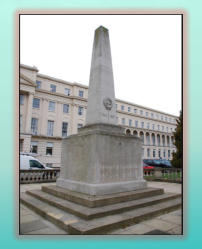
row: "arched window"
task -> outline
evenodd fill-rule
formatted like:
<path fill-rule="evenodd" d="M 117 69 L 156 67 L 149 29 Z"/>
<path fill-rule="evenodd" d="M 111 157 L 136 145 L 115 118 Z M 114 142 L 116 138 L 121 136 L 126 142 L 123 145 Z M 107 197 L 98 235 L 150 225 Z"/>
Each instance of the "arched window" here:
<path fill-rule="evenodd" d="M 140 135 L 140 137 L 143 143 L 144 143 L 144 134 L 141 130 Z"/>
<path fill-rule="evenodd" d="M 155 136 L 153 132 L 152 135 L 152 145 L 155 146 Z"/>
<path fill-rule="evenodd" d="M 161 135 L 157 134 L 157 145 L 160 146 L 160 136 Z"/>
<path fill-rule="evenodd" d="M 164 147 L 165 145 L 165 137 L 166 136 L 162 135 L 162 143 Z"/>
<path fill-rule="evenodd" d="M 170 138 L 171 137 L 167 136 L 167 146 L 170 146 Z"/>
<path fill-rule="evenodd" d="M 131 133 L 130 129 L 127 129 L 126 131 L 126 135 L 131 135 Z"/>
<path fill-rule="evenodd" d="M 146 145 L 150 145 L 150 135 L 147 131 L 146 136 Z"/>
<path fill-rule="evenodd" d="M 133 133 L 134 136 L 138 136 L 138 134 L 136 130 L 134 130 Z"/>

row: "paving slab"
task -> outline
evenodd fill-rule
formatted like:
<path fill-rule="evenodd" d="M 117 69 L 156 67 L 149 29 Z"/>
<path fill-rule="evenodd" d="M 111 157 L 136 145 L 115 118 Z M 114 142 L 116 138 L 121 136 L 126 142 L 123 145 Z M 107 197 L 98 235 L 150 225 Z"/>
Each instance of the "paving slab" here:
<path fill-rule="evenodd" d="M 143 224 L 144 224 L 155 229 L 161 230 L 163 231 L 167 231 L 176 227 L 176 224 L 171 223 L 166 221 L 161 220 L 157 218 L 153 219 L 147 221 L 144 221 Z"/>
<path fill-rule="evenodd" d="M 171 234 L 180 235 L 182 234 L 182 227 L 181 226 L 177 226 L 167 231 Z"/>
<path fill-rule="evenodd" d="M 181 216 L 177 215 L 179 216 L 172 214 L 168 214 L 166 215 L 165 215 L 158 217 L 158 219 L 169 222 L 169 223 L 173 223 L 179 225 L 181 225 Z"/>
<path fill-rule="evenodd" d="M 43 221 L 39 220 L 33 220 L 33 221 L 22 223 L 20 225 L 20 234 L 23 234 L 34 231 L 44 228 L 46 228 L 47 227 L 45 223 Z"/>

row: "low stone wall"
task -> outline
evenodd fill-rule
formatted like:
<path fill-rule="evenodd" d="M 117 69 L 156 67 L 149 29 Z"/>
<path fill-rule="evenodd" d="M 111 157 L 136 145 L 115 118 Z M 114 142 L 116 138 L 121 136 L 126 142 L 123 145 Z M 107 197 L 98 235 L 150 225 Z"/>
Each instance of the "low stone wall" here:
<path fill-rule="evenodd" d="M 55 182 L 57 178 L 58 178 L 60 173 L 60 169 L 45 169 L 43 170 L 20 170 L 20 184 L 29 183 L 34 183 L 51 182 Z"/>

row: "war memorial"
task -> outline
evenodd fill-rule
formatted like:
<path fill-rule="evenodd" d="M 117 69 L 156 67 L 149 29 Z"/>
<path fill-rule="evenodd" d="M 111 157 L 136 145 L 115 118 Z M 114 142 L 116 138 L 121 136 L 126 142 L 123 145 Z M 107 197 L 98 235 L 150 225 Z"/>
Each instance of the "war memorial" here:
<path fill-rule="evenodd" d="M 61 167 L 60 177 L 56 180 L 56 185 L 43 186 L 41 190 L 37 190 L 27 191 L 21 198 L 21 202 L 45 218 L 62 228 L 70 234 L 76 234 L 80 235 L 89 234 L 105 234 L 109 231 L 118 228 L 124 227 L 158 215 L 166 213 L 181 207 L 181 199 L 179 194 L 164 193 L 163 189 L 157 188 L 147 188 L 147 182 L 143 179 L 142 156 L 142 142 L 140 138 L 134 135 L 128 135 L 124 133 L 124 129 L 116 124 L 116 115 L 115 96 L 113 74 L 109 35 L 108 31 L 105 27 L 101 26 L 95 30 L 91 65 L 86 123 L 84 127 L 80 128 L 78 134 L 71 135 L 62 140 Z M 73 215 L 74 219 L 67 218 L 69 213 Z"/>

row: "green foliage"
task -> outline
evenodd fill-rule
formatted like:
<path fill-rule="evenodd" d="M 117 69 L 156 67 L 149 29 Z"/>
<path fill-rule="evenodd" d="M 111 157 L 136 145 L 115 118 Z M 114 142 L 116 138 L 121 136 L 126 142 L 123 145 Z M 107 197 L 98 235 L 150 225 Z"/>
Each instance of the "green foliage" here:
<path fill-rule="evenodd" d="M 178 168 L 182 168 L 183 166 L 183 117 L 182 112 L 180 112 L 180 116 L 178 120 L 177 121 L 177 126 L 175 131 L 173 135 L 174 135 L 174 144 L 176 147 L 176 152 L 173 153 L 173 158 L 171 162 L 174 167 Z"/>

